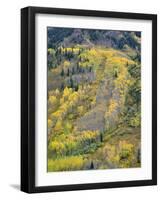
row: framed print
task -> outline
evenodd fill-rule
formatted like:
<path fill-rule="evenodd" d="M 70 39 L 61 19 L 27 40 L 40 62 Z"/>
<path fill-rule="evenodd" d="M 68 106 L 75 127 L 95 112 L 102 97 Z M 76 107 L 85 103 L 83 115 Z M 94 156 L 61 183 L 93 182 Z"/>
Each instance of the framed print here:
<path fill-rule="evenodd" d="M 153 14 L 144 14 L 68 9 L 33 7 L 21 8 L 21 190 L 27 193 L 93 189 L 138 186 L 157 185 L 157 16 Z"/>

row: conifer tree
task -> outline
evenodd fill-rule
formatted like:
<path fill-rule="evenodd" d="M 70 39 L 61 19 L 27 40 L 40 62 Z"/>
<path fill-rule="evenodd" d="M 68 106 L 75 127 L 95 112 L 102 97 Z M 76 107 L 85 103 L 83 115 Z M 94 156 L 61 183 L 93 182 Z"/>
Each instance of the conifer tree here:
<path fill-rule="evenodd" d="M 68 67 L 67 74 L 68 77 L 70 75 L 70 71 Z"/>
<path fill-rule="evenodd" d="M 64 69 L 62 69 L 61 74 L 61 76 L 64 76 Z"/>
<path fill-rule="evenodd" d="M 91 161 L 90 168 L 90 169 L 94 169 L 94 165 L 93 161 Z"/>
<path fill-rule="evenodd" d="M 74 86 L 73 80 L 71 76 L 70 78 L 70 87 L 73 88 Z"/>

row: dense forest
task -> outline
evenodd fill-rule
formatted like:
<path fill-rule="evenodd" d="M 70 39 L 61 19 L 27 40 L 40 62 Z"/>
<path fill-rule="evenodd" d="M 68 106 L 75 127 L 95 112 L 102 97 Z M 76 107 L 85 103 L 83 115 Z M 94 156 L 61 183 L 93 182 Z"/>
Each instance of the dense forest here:
<path fill-rule="evenodd" d="M 63 28 L 55 28 L 49 27 L 47 31 L 48 41 L 47 59 L 48 61 L 48 94 L 47 92 L 48 103 L 48 172 L 61 171 L 100 169 L 129 168 L 141 166 L 141 150 L 140 146 L 141 140 L 141 63 L 141 56 L 140 52 L 141 46 L 141 32 L 85 29 Z"/>

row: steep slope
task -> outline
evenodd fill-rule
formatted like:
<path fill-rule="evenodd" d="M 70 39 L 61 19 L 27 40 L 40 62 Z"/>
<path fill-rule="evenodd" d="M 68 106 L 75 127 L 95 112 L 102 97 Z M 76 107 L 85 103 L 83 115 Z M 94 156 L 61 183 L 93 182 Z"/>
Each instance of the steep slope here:
<path fill-rule="evenodd" d="M 86 169 L 98 169 L 128 167 L 140 167 L 140 112 L 141 108 L 140 99 L 141 88 L 140 83 L 140 37 L 139 33 L 115 31 L 106 31 L 75 29 L 67 29 L 61 34 L 59 28 L 55 29 L 49 28 L 48 52 L 48 171 L 64 171 Z M 57 35 L 59 35 L 56 41 Z"/>
<path fill-rule="evenodd" d="M 140 40 L 141 34 L 140 32 L 122 31 L 102 30 L 87 29 L 59 28 L 53 28 L 49 27 L 48 30 L 48 37 L 49 35 L 48 42 L 48 48 L 52 47 L 59 46 L 61 45 L 66 47 L 79 44 L 84 44 L 92 47 L 93 45 L 97 45 L 119 49 L 123 49 L 124 48 L 129 47 L 136 50 L 140 50 Z"/>

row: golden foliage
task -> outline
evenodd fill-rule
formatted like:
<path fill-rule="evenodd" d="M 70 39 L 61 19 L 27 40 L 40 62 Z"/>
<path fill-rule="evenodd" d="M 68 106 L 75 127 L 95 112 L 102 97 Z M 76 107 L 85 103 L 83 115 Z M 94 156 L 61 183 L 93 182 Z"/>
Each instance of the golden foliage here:
<path fill-rule="evenodd" d="M 82 140 L 84 140 L 97 139 L 95 138 L 99 135 L 99 131 L 94 131 L 86 130 L 88 131 L 83 131 L 81 132 L 81 136 Z"/>
<path fill-rule="evenodd" d="M 70 62 L 66 60 L 65 60 L 63 64 L 64 68 L 68 68 L 70 66 Z"/>
<path fill-rule="evenodd" d="M 136 115 L 130 119 L 130 125 L 133 127 L 139 127 L 141 124 L 141 118 L 140 113 L 136 113 Z"/>
<path fill-rule="evenodd" d="M 54 160 L 50 159 L 48 159 L 48 171 L 64 171 L 77 170 L 82 168 L 84 164 L 84 161 L 82 156 L 73 156 L 69 157 L 66 157 Z"/>
<path fill-rule="evenodd" d="M 71 52 L 78 55 L 77 68 L 70 76 L 74 76 L 77 70 L 83 77 L 85 72 L 94 72 L 96 79 L 91 83 L 82 84 L 78 86 L 78 91 L 69 87 L 65 87 L 64 90 L 60 89 L 56 89 L 49 92 L 49 97 L 48 102 L 52 108 L 57 104 L 55 109 L 48 109 L 48 127 L 55 126 L 51 128 L 53 134 L 50 139 L 48 148 L 49 152 L 55 151 L 55 153 L 48 161 L 48 171 L 61 171 L 82 169 L 85 161 L 82 156 L 78 156 L 84 154 L 84 149 L 89 149 L 91 144 L 97 144 L 98 138 L 100 141 L 100 132 L 88 130 L 84 131 L 78 131 L 75 123 L 77 118 L 82 116 L 97 104 L 96 100 L 97 90 L 101 81 L 107 78 L 111 80 L 113 89 L 111 101 L 108 101 L 107 110 L 105 117 L 106 118 L 110 117 L 118 108 L 122 108 L 125 103 L 125 96 L 129 86 L 133 84 L 134 80 L 130 76 L 128 70 L 128 65 L 135 64 L 130 58 L 120 51 L 108 48 L 96 47 L 82 50 L 81 52 L 79 47 L 67 48 L 60 48 L 62 53 Z M 121 141 L 117 143 L 119 145 L 107 144 L 101 150 L 103 151 L 104 159 L 110 160 L 110 162 L 116 166 L 123 167 L 129 167 L 132 165 L 134 152 L 134 147 L 132 144 L 125 141 Z M 60 69 L 64 68 L 65 73 L 72 63 L 71 63 L 63 58 L 60 66 L 50 71 L 51 79 L 53 74 L 58 75 L 60 74 Z M 137 115 L 131 118 L 130 123 L 131 127 L 137 127 L 140 122 L 140 116 Z M 80 71 L 80 67 L 91 69 L 90 70 L 82 69 Z M 117 118 L 114 114 L 112 118 Z"/>
<path fill-rule="evenodd" d="M 65 147 L 63 143 L 59 141 L 60 142 L 56 141 L 52 141 L 51 143 L 50 141 L 49 148 L 50 150 L 55 152 L 59 155 L 62 155 L 65 149 Z"/>
<path fill-rule="evenodd" d="M 50 104 L 54 104 L 57 103 L 57 98 L 54 96 L 50 96 L 48 101 L 49 101 Z"/>
<path fill-rule="evenodd" d="M 54 128 L 55 131 L 61 131 L 62 129 L 62 121 L 61 120 L 57 120 L 56 124 Z"/>
<path fill-rule="evenodd" d="M 111 99 L 109 105 L 108 109 L 108 113 L 109 115 L 114 112 L 118 105 L 117 101 L 113 99 Z"/>
<path fill-rule="evenodd" d="M 78 106 L 77 110 L 79 115 L 82 115 L 84 112 L 84 107 L 82 106 Z"/>

